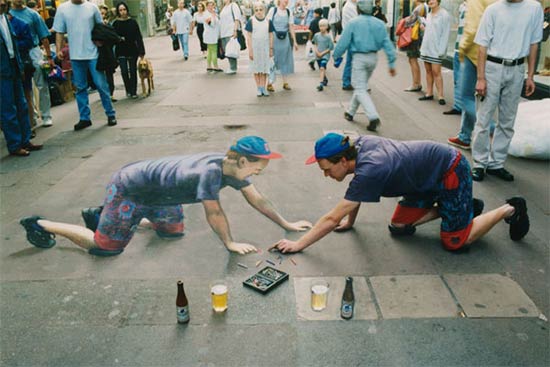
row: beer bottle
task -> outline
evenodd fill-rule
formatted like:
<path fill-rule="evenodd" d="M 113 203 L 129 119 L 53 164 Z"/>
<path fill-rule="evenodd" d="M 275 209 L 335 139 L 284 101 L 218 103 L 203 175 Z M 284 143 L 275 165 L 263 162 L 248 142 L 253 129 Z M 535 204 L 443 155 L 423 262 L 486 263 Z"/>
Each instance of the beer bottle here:
<path fill-rule="evenodd" d="M 182 281 L 177 281 L 177 287 L 178 291 L 177 292 L 176 304 L 177 314 L 177 319 L 178 323 L 182 324 L 184 323 L 188 323 L 190 319 L 189 312 L 188 300 L 184 290 L 184 286 Z"/>
<path fill-rule="evenodd" d="M 353 316 L 354 304 L 353 279 L 352 277 L 346 277 L 346 283 L 344 292 L 342 297 L 341 310 L 341 317 L 344 319 L 351 319 Z"/>

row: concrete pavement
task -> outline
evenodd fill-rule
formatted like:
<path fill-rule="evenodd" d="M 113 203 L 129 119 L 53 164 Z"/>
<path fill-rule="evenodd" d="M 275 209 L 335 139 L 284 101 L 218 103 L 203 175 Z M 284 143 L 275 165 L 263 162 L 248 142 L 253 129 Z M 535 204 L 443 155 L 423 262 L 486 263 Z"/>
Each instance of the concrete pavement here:
<path fill-rule="evenodd" d="M 304 166 L 303 161 L 312 153 L 314 141 L 328 130 L 342 130 L 365 135 L 366 117 L 360 113 L 353 124 L 342 119 L 351 93 L 341 90 L 340 71 L 329 66 L 329 86 L 322 92 L 317 92 L 318 73 L 310 71 L 302 57 L 303 47 L 296 55 L 297 72 L 291 79 L 292 91 L 282 91 L 280 79 L 272 96 L 257 98 L 252 77 L 247 71 L 243 52 L 238 75 L 206 75 L 204 59 L 198 55 L 197 39 L 191 37 L 191 58 L 185 63 L 180 52 L 172 52 L 168 36 L 146 39 L 146 50 L 155 68 L 155 91 L 149 98 L 125 99 L 120 75 L 115 75 L 118 125 L 108 128 L 97 94 L 91 95 L 93 127 L 77 133 L 71 130 L 78 118 L 75 102 L 53 108 L 55 127 L 38 130 L 37 142 L 44 142 L 45 149 L 26 158 L 3 157 L 1 161 L 1 224 L 0 275 L 1 365 L 12 366 L 306 366 L 310 365 L 465 366 L 542 366 L 550 364 L 548 317 L 550 313 L 549 280 L 549 172 L 547 163 L 509 157 L 506 167 L 516 175 L 516 181 L 508 184 L 491 177 L 474 185 L 475 196 L 484 199 L 486 210 L 501 205 L 509 196 L 522 195 L 528 200 L 532 231 L 518 244 L 508 238 L 508 225 L 500 224 L 466 253 L 458 255 L 447 252 L 440 246 L 436 221 L 419 228 L 415 236 L 406 239 L 390 237 L 386 227 L 397 199 L 385 199 L 379 204 L 362 205 L 354 231 L 330 235 L 302 253 L 293 255 L 295 266 L 286 255 L 278 268 L 289 273 L 291 279 L 265 296 L 243 287 L 241 282 L 256 271 L 256 261 L 276 258 L 264 250 L 280 237 L 297 238 L 299 234 L 287 233 L 250 208 L 239 193 L 227 188 L 220 196 L 236 241 L 255 243 L 264 252 L 245 256 L 229 254 L 209 228 L 200 205 L 185 206 L 186 237 L 173 241 L 161 240 L 149 231 L 140 230 L 122 255 L 114 258 L 94 258 L 61 237 L 53 249 L 41 250 L 30 246 L 18 221 L 24 215 L 39 214 L 53 220 L 82 224 L 80 208 L 101 204 L 110 175 L 126 163 L 145 158 L 204 151 L 225 151 L 236 138 L 253 133 L 265 137 L 285 159 L 271 162 L 263 174 L 252 179 L 258 189 L 268 196 L 288 220 L 316 220 L 340 200 L 347 186 L 325 178 L 316 166 Z M 452 72 L 444 73 L 448 106 L 418 101 L 419 94 L 401 92 L 411 82 L 406 58 L 401 55 L 397 62 L 398 77 L 389 78 L 385 57 L 382 53 L 371 83 L 372 97 L 383 119 L 379 135 L 399 139 L 428 139 L 443 142 L 458 131 L 460 118 L 441 114 L 452 105 Z M 334 282 L 326 316 L 313 321 L 307 311 L 307 285 L 312 277 L 327 277 Z M 356 277 L 358 303 L 357 318 L 350 321 L 338 320 L 336 312 L 345 275 Z M 210 312 L 208 283 L 219 278 L 227 279 L 230 291 L 229 310 L 224 316 Z M 177 280 L 183 278 L 190 303 L 191 323 L 177 326 L 174 306 Z M 247 264 L 249 269 L 238 268 L 237 263 Z"/>

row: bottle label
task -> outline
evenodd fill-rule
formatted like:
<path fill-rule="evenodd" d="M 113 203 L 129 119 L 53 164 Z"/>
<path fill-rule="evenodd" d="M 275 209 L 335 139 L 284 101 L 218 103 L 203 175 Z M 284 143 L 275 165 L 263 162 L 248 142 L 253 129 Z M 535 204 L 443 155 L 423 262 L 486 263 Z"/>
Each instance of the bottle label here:
<path fill-rule="evenodd" d="M 189 321 L 189 319 L 190 319 L 188 306 L 180 307 L 177 306 L 177 319 L 179 323 L 184 323 Z"/>
<path fill-rule="evenodd" d="M 342 317 L 352 317 L 353 313 L 353 303 L 349 303 L 345 302 L 344 304 L 343 302 L 341 309 L 341 313 Z"/>

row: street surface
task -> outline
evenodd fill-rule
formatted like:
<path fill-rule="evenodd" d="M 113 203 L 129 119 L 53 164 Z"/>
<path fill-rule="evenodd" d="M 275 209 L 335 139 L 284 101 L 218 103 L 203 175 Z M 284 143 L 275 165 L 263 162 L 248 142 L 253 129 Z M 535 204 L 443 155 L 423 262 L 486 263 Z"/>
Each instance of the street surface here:
<path fill-rule="evenodd" d="M 44 150 L 25 158 L 9 157 L 2 141 L 1 179 L 0 318 L 0 366 L 428 366 L 550 366 L 549 331 L 550 300 L 549 293 L 549 163 L 509 157 L 507 167 L 517 179 L 509 184 L 491 176 L 474 185 L 475 196 L 484 199 L 486 210 L 502 205 L 505 199 L 519 194 L 527 199 L 532 231 L 519 244 L 509 240 L 508 225 L 502 223 L 464 254 L 449 253 L 439 244 L 439 222 L 424 225 L 410 238 L 390 237 L 387 226 L 398 198 L 384 199 L 378 204 L 362 204 L 354 230 L 340 234 L 332 233 L 302 253 L 279 258 L 265 250 L 280 238 L 298 239 L 299 234 L 287 233 L 250 207 L 240 193 L 229 188 L 222 191 L 221 200 L 236 241 L 252 243 L 263 251 L 245 256 L 228 253 L 208 225 L 201 204 L 184 207 L 186 236 L 177 240 L 162 240 L 151 231 L 140 229 L 122 255 L 110 258 L 93 257 L 59 236 L 55 248 L 44 250 L 29 245 L 18 219 L 35 213 L 52 220 L 81 224 L 80 209 L 101 204 L 110 175 L 126 163 L 148 158 L 207 151 L 225 152 L 234 141 L 244 135 L 261 135 L 285 158 L 273 161 L 261 175 L 251 178 L 257 188 L 271 199 L 286 219 L 315 221 L 337 203 L 348 185 L 325 178 L 316 165 L 304 166 L 304 161 L 312 154 L 314 142 L 327 130 L 367 135 L 365 114 L 357 114 L 352 124 L 342 117 L 352 93 L 341 90 L 341 69 L 328 68 L 329 87 L 318 93 L 318 73 L 310 70 L 303 58 L 303 45 L 295 55 L 297 73 L 289 80 L 293 91 L 284 91 L 279 79 L 271 96 L 259 98 L 243 51 L 237 75 L 206 74 L 206 62 L 199 54 L 197 37 L 190 37 L 191 57 L 185 63 L 180 52 L 173 52 L 167 35 L 146 39 L 146 52 L 154 67 L 155 90 L 149 98 L 126 99 L 120 73 L 115 74 L 118 126 L 108 127 L 97 93 L 91 95 L 93 126 L 80 132 L 72 131 L 78 117 L 75 101 L 53 108 L 54 127 L 38 129 L 36 142 L 45 144 Z M 403 92 L 411 80 L 406 56 L 399 54 L 395 79 L 388 75 L 385 54 L 379 53 L 378 66 L 371 81 L 371 95 L 383 119 L 377 135 L 398 139 L 428 139 L 444 143 L 459 130 L 460 118 L 441 114 L 452 106 L 452 71 L 444 70 L 447 106 L 416 100 L 421 94 Z M 264 266 L 268 259 L 291 277 L 265 296 L 242 286 L 242 282 Z M 320 314 L 309 309 L 309 286 L 313 278 L 325 278 L 330 282 L 329 307 Z M 224 315 L 211 313 L 209 283 L 222 278 L 229 283 L 229 308 Z M 354 276 L 356 304 L 355 317 L 347 322 L 338 317 L 345 276 Z M 183 279 L 190 305 L 190 325 L 176 324 L 176 280 Z"/>

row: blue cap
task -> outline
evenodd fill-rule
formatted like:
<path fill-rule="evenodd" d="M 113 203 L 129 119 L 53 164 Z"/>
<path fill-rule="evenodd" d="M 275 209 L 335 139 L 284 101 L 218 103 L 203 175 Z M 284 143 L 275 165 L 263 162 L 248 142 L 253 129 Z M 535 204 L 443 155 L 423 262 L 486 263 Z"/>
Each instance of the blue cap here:
<path fill-rule="evenodd" d="M 338 154 L 348 149 L 350 146 L 349 140 L 344 140 L 345 136 L 339 134 L 333 133 L 329 133 L 324 136 L 316 141 L 315 146 L 315 154 L 307 159 L 306 164 L 310 164 L 314 163 L 320 159 L 328 158 Z"/>
<path fill-rule="evenodd" d="M 267 142 L 262 138 L 257 136 L 245 136 L 237 141 L 236 144 L 232 145 L 229 149 L 233 151 L 243 155 L 247 155 L 265 159 L 277 159 L 282 157 L 282 155 L 278 153 L 271 151 L 269 147 Z"/>

